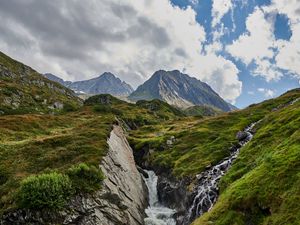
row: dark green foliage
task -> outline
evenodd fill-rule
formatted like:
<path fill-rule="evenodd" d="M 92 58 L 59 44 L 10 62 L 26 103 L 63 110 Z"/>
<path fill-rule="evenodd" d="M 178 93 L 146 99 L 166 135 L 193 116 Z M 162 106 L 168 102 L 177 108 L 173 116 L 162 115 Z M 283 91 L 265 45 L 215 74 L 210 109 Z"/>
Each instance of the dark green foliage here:
<path fill-rule="evenodd" d="M 96 168 L 95 166 L 89 166 L 85 163 L 81 163 L 68 169 L 67 173 L 71 180 L 74 188 L 75 188 L 76 192 L 91 192 L 96 190 L 99 189 L 104 178 L 104 176 L 100 168 Z"/>
<path fill-rule="evenodd" d="M 84 103 L 86 105 L 98 105 L 98 104 L 102 105 L 106 105 L 119 104 L 125 102 L 123 101 L 118 99 L 109 94 L 102 94 L 98 95 L 92 96 L 85 100 Z"/>
<path fill-rule="evenodd" d="M 38 209 L 44 208 L 51 209 L 59 209 L 63 207 L 73 192 L 72 184 L 68 176 L 64 175 L 54 172 L 51 173 L 38 175 L 33 175 L 28 177 L 22 181 L 18 194 L 20 207 Z"/>
<path fill-rule="evenodd" d="M 188 108 L 184 110 L 184 113 L 189 116 L 199 116 L 197 117 L 206 116 L 214 116 L 219 115 L 223 113 L 220 109 L 211 106 L 207 106 L 203 105 L 205 106 L 193 106 Z"/>
<path fill-rule="evenodd" d="M 9 175 L 9 173 L 6 168 L 0 166 L 0 185 L 2 185 L 6 183 L 8 179 Z"/>
<path fill-rule="evenodd" d="M 140 100 L 136 102 L 136 104 L 137 106 L 145 108 L 151 111 L 151 112 L 155 112 L 158 113 L 163 116 L 163 114 L 165 115 L 169 113 L 180 117 L 185 115 L 181 110 L 174 107 L 165 102 L 162 101 L 158 99 L 155 99 L 153 100 L 148 101 L 144 100 Z"/>
<path fill-rule="evenodd" d="M 112 106 L 106 105 L 95 105 L 93 106 L 93 110 L 94 112 L 103 113 L 112 113 L 119 116 L 123 115 L 122 111 L 115 108 L 110 107 Z"/>
<path fill-rule="evenodd" d="M 63 108 L 64 112 L 73 112 L 78 110 L 79 109 L 78 105 L 73 104 L 69 103 L 65 103 Z"/>

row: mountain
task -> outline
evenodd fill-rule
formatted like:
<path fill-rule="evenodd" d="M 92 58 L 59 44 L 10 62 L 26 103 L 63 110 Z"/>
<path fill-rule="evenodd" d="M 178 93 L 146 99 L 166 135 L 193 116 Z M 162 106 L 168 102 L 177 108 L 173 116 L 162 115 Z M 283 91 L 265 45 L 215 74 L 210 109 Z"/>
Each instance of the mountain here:
<path fill-rule="evenodd" d="M 64 81 L 64 80 L 52 74 L 48 73 L 44 74 L 44 76 L 51 80 L 59 83 L 73 90 L 78 93 L 83 93 L 95 95 L 96 94 L 110 94 L 116 96 L 127 96 L 133 92 L 133 88 L 128 84 L 126 82 L 122 81 L 114 75 L 112 73 L 106 72 L 101 75 L 95 78 L 87 80 L 72 82 L 68 81 Z"/>
<path fill-rule="evenodd" d="M 159 70 L 153 74 L 151 78 L 141 85 L 129 96 L 129 100 L 135 101 L 142 100 L 146 100 L 159 99 L 165 101 L 170 104 L 182 108 L 186 108 L 190 107 L 194 105 L 206 105 L 215 107 L 224 111 L 232 111 L 232 106 L 224 100 L 207 84 L 187 75 L 180 72 L 178 70 L 170 71 Z"/>
<path fill-rule="evenodd" d="M 14 114 L 34 112 L 44 113 L 56 111 L 63 109 L 64 107 L 75 108 L 81 104 L 79 99 L 76 97 L 74 92 L 63 86 L 55 82 L 49 80 L 31 68 L 21 63 L 14 60 L 0 51 L 0 114 Z"/>

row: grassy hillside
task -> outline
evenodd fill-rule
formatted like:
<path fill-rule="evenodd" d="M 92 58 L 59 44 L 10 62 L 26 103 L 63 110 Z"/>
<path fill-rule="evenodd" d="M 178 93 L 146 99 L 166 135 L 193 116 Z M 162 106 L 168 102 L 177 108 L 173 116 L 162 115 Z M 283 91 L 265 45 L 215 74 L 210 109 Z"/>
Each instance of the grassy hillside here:
<path fill-rule="evenodd" d="M 184 118 L 175 123 L 171 122 L 154 126 L 146 126 L 136 131 L 132 131 L 130 141 L 137 152 L 147 149 L 157 149 L 150 156 L 144 159 L 149 161 L 152 165 L 168 169 L 176 176 L 193 176 L 205 170 L 206 166 L 215 164 L 230 154 L 229 148 L 237 142 L 236 137 L 237 132 L 253 122 L 262 120 L 256 128 L 257 132 L 250 144 L 243 148 L 238 159 L 228 173 L 221 181 L 221 198 L 211 212 L 206 214 L 200 219 L 195 222 L 196 225 L 205 224 L 227 225 L 232 224 L 298 224 L 300 216 L 299 194 L 300 148 L 299 130 L 300 124 L 300 100 L 289 106 L 293 100 L 300 98 L 300 89 L 291 91 L 276 99 L 269 100 L 257 105 L 253 105 L 243 110 L 225 114 L 216 117 L 201 119 Z M 171 136 L 175 136 L 175 142 L 171 147 L 164 144 Z"/>
<path fill-rule="evenodd" d="M 52 115 L 22 115 L 0 116 L 0 178 L 0 213 L 10 208 L 15 208 L 17 205 L 17 194 L 22 181 L 32 175 L 54 172 L 65 173 L 73 166 L 83 163 L 93 166 L 97 166 L 107 151 L 107 145 L 106 141 L 115 118 L 111 115 L 100 115 L 93 113 L 91 109 L 87 108 L 77 112 L 54 116 Z"/>
<path fill-rule="evenodd" d="M 45 182 L 49 182 L 60 183 L 61 187 L 49 196 L 56 196 L 54 200 L 58 198 L 58 191 L 63 190 L 62 193 L 71 192 L 67 196 L 63 195 L 66 199 L 71 195 L 80 192 L 90 191 L 100 187 L 93 182 L 93 179 L 98 179 L 97 173 L 102 171 L 92 169 L 98 167 L 102 157 L 106 155 L 108 147 L 107 142 L 112 126 L 117 120 L 124 121 L 136 128 L 141 125 L 148 124 L 156 124 L 166 119 L 171 117 L 171 112 L 157 111 L 159 115 L 153 113 L 142 107 L 119 100 L 109 95 L 98 95 L 87 99 L 83 107 L 72 112 L 66 112 L 55 115 L 40 115 L 36 114 L 14 115 L 0 115 L 0 214 L 10 209 L 26 207 L 60 207 L 64 204 L 60 202 L 49 202 L 41 204 L 40 200 L 44 198 L 36 193 L 42 188 L 39 186 L 35 187 L 35 185 Z M 41 190 L 47 192 L 53 188 L 52 184 Z M 19 198 L 24 195 L 28 197 L 20 202 Z M 72 189 L 65 190 L 66 185 Z M 69 185 L 69 177 L 71 181 L 71 185 Z M 37 202 L 32 205 L 30 202 Z M 173 118 L 177 117 L 174 113 Z"/>
<path fill-rule="evenodd" d="M 205 215 L 194 223 L 196 225 L 212 224 L 219 225 L 229 225 L 233 224 L 238 225 L 248 224 L 277 225 L 285 224 L 294 225 L 299 224 L 300 218 L 300 146 L 300 100 L 295 104 L 268 114 L 261 123 L 254 138 L 241 152 L 237 160 L 227 174 L 221 181 L 221 195 L 213 210 Z"/>
<path fill-rule="evenodd" d="M 69 110 L 76 108 L 81 104 L 80 100 L 76 97 L 72 91 L 55 82 L 50 81 L 29 67 L 12 59 L 1 52 L 0 53 L 0 114 L 20 114 L 36 112 L 41 113 L 45 113 L 61 111 L 62 109 Z"/>
<path fill-rule="evenodd" d="M 176 141 L 172 147 L 161 151 L 155 151 L 148 160 L 154 165 L 161 166 L 169 169 L 177 176 L 192 176 L 202 171 L 207 166 L 211 164 L 215 164 L 230 154 L 229 148 L 237 142 L 236 136 L 237 132 L 241 130 L 253 122 L 262 119 L 270 113 L 278 106 L 286 104 L 294 99 L 300 97 L 300 90 L 294 90 L 276 99 L 269 100 L 259 104 L 250 106 L 246 109 L 224 114 L 218 116 L 201 119 L 193 118 L 183 118 L 175 122 L 171 121 L 162 124 L 151 126 L 145 126 L 136 131 L 132 131 L 129 139 L 136 152 L 146 148 L 153 149 L 164 144 L 169 137 L 174 136 Z"/>
<path fill-rule="evenodd" d="M 197 116 L 201 117 L 208 116 L 214 116 L 219 115 L 223 113 L 224 112 L 219 109 L 211 106 L 207 106 L 203 105 L 204 106 L 193 106 L 188 108 L 184 110 L 184 113 L 189 116 Z"/>

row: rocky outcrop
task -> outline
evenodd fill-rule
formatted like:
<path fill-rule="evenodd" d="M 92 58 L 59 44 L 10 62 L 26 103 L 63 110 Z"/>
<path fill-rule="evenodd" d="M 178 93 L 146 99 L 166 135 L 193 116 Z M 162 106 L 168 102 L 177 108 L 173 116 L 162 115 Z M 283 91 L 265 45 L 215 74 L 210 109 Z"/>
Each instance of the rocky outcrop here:
<path fill-rule="evenodd" d="M 147 189 L 143 181 L 142 176 L 138 171 L 134 159 L 132 151 L 128 143 L 121 127 L 115 125 L 108 141 L 109 149 L 100 166 L 106 178 L 103 182 L 102 189 L 91 195 L 80 195 L 73 198 L 66 207 L 64 211 L 57 213 L 42 211 L 19 210 L 5 215 L 0 222 L 1 225 L 22 225 L 27 224 L 35 225 L 46 224 L 83 225 L 143 225 L 145 215 L 144 211 L 148 204 L 147 197 L 148 196 Z"/>
<path fill-rule="evenodd" d="M 74 199 L 72 203 L 75 209 L 75 213 L 68 215 L 63 224 L 74 224 L 83 225 L 87 224 L 92 225 L 98 225 L 102 224 L 109 225 L 143 225 L 144 211 L 147 205 L 147 189 L 143 181 L 141 174 L 139 173 L 135 163 L 132 151 L 128 143 L 121 127 L 115 125 L 108 141 L 109 147 L 108 155 L 103 158 L 101 166 L 100 166 L 106 178 L 104 181 L 102 190 L 97 193 L 93 196 Z"/>

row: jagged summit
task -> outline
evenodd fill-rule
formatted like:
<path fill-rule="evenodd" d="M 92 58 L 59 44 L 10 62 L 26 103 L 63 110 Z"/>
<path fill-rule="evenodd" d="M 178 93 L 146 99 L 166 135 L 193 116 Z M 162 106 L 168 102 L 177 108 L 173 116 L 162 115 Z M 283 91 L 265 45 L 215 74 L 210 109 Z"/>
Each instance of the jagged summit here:
<path fill-rule="evenodd" d="M 231 111 L 233 107 L 224 100 L 207 84 L 199 80 L 181 72 L 177 70 L 170 71 L 160 70 L 153 74 L 151 78 L 137 88 L 128 98 L 133 101 L 144 100 L 159 99 L 167 102 L 172 105 L 182 108 L 187 108 L 194 105 L 207 105 L 215 107 L 220 109 L 223 111 Z"/>
<path fill-rule="evenodd" d="M 133 88 L 128 84 L 126 82 L 122 81 L 113 74 L 109 72 L 105 72 L 97 77 L 87 80 L 77 81 L 75 82 L 65 81 L 58 77 L 52 74 L 48 73 L 44 75 L 49 79 L 60 83 L 69 88 L 70 88 L 76 92 L 80 93 L 93 94 L 110 94 L 116 96 L 126 96 L 133 92 Z"/>

